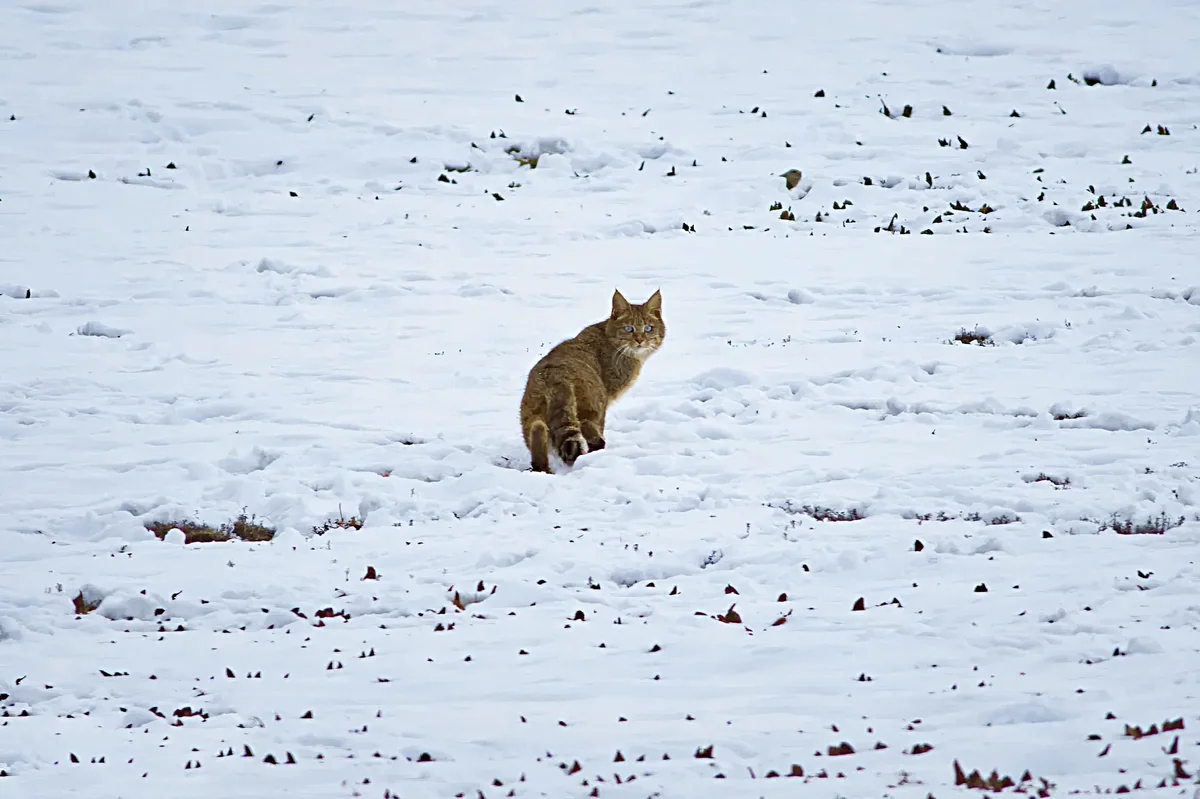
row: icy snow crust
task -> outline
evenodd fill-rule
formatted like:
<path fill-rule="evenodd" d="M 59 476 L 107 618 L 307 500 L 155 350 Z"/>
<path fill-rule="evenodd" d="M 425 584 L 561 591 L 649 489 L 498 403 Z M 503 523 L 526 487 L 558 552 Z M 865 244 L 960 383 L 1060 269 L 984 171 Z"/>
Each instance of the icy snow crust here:
<path fill-rule="evenodd" d="M 883 2 L 745 4 L 738 2 L 176 3 L 59 0 L 0 7 L 0 783 L 4 799 L 139 797 L 939 797 L 956 792 L 954 763 L 1056 795 L 1138 788 L 1188 796 L 1200 764 L 1200 520 L 1200 243 L 1200 6 L 1190 2 L 1055 4 Z M 614 286 L 637 302 L 661 287 L 669 336 L 609 420 L 608 448 L 551 477 L 531 473 L 516 423 L 525 372 L 550 345 L 605 315 Z M 227 522 L 243 510 L 280 531 L 272 543 L 183 544 L 178 530 L 154 539 L 147 522 Z M 311 532 L 339 514 L 363 520 L 363 528 Z"/>

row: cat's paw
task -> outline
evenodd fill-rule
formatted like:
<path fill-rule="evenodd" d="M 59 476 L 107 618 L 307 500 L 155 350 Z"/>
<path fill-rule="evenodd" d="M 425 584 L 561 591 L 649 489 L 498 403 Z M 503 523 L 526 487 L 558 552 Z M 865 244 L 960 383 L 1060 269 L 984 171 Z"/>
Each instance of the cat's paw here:
<path fill-rule="evenodd" d="M 572 466 L 577 459 L 584 453 L 585 442 L 581 435 L 577 435 L 564 440 L 559 449 L 559 454 L 563 462 L 568 466 Z"/>
<path fill-rule="evenodd" d="M 604 449 L 606 445 L 606 442 L 604 438 L 599 438 L 587 441 L 588 452 L 595 452 Z"/>

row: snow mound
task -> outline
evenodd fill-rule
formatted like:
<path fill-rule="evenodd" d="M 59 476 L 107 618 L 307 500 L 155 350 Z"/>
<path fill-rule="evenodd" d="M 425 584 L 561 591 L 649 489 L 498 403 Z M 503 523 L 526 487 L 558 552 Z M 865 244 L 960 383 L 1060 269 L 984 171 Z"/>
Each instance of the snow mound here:
<path fill-rule="evenodd" d="M 106 338 L 119 338 L 123 336 L 128 335 L 131 331 L 114 327 L 95 321 L 90 321 L 78 327 L 76 331 L 78 335 L 82 336 Z"/>

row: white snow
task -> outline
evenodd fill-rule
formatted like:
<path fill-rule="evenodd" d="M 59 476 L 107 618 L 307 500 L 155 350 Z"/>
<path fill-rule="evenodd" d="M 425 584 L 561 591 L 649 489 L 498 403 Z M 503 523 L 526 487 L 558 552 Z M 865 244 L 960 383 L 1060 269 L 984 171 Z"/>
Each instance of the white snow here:
<path fill-rule="evenodd" d="M 119 338 L 129 333 L 130 331 L 112 327 L 96 321 L 89 321 L 79 327 L 76 331 L 78 335 L 106 338 Z"/>
<path fill-rule="evenodd" d="M 717 797 L 940 797 L 955 790 L 955 768 L 1033 779 L 1027 795 L 1151 790 L 1188 797 L 1200 768 L 1200 243 L 1200 6 L 1188 2 L 1056 4 L 858 0 L 834 4 L 705 2 L 179 3 L 55 0 L 0 5 L 0 567 L 0 798 L 16 797 Z M 530 473 L 516 415 L 526 372 L 549 346 L 604 316 L 614 287 L 636 301 L 662 289 L 667 342 L 608 416 L 608 447 L 554 476 Z M 183 528 L 156 539 L 147 523 L 225 525 L 243 514 L 278 531 L 271 542 L 186 543 Z"/>

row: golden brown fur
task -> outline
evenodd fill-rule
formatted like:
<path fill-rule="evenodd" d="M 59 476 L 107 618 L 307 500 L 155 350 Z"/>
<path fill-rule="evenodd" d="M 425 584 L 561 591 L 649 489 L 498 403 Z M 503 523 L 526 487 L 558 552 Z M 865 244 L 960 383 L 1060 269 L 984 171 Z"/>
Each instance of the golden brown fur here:
<path fill-rule="evenodd" d="M 577 336 L 555 346 L 530 371 L 521 404 L 520 419 L 523 433 L 535 471 L 550 473 L 549 454 L 552 448 L 569 467 L 582 454 L 602 449 L 605 445 L 604 431 L 607 408 L 637 380 L 644 361 L 660 347 L 665 336 L 661 307 L 661 295 L 657 290 L 643 305 L 631 305 L 619 292 L 614 291 L 610 318 L 584 328 Z"/>

